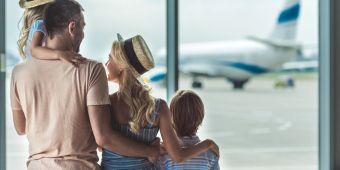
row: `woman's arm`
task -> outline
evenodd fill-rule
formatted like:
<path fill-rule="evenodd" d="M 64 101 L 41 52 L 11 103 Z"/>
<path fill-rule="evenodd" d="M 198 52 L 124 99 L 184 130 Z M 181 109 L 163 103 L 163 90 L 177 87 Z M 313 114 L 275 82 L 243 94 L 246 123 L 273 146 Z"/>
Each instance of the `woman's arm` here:
<path fill-rule="evenodd" d="M 46 60 L 57 60 L 59 59 L 67 62 L 75 66 L 76 66 L 80 63 L 86 59 L 79 54 L 74 52 L 68 51 L 63 51 L 53 50 L 42 46 L 43 44 L 43 40 L 45 35 L 41 32 L 38 31 L 34 33 L 32 40 L 31 47 L 31 51 L 32 57 L 39 59 Z"/>
<path fill-rule="evenodd" d="M 162 100 L 161 104 L 160 119 L 160 130 L 164 145 L 170 156 L 175 162 L 179 163 L 196 156 L 211 149 L 218 155 L 218 146 L 211 140 L 205 140 L 195 145 L 191 146 L 187 148 L 181 148 L 178 137 L 177 136 L 171 122 L 172 122 L 171 115 L 170 111 L 165 101 Z"/>

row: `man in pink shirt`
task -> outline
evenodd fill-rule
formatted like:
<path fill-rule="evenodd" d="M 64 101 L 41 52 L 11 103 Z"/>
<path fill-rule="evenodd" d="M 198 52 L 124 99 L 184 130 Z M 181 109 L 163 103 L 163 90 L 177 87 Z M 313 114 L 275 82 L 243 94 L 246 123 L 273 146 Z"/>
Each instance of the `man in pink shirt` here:
<path fill-rule="evenodd" d="M 133 141 L 123 136 L 111 128 L 111 118 L 108 105 L 110 104 L 106 74 L 102 64 L 89 60 L 77 67 L 75 67 L 59 60 L 40 60 L 33 58 L 32 60 L 26 61 L 16 66 L 12 73 L 11 88 L 11 104 L 13 112 L 13 118 L 16 130 L 21 135 L 26 134 L 29 142 L 29 158 L 27 162 L 27 166 L 29 170 L 49 169 L 78 170 L 86 170 L 101 169 L 97 163 L 98 159 L 96 150 L 98 145 L 123 155 L 130 156 L 156 158 L 159 153 L 159 145 L 149 146 Z M 47 8 L 45 13 L 44 20 L 47 32 L 47 48 L 55 50 L 79 52 L 80 45 L 84 36 L 83 31 L 85 24 L 81 5 L 72 0 L 64 0 L 51 3 Z"/>

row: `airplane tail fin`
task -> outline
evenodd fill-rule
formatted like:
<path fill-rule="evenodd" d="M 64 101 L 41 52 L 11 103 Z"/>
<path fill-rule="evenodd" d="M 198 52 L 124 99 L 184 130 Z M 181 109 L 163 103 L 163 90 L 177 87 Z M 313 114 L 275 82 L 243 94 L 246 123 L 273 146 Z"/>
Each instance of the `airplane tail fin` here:
<path fill-rule="evenodd" d="M 296 36 L 297 28 L 297 24 L 298 18 L 300 14 L 301 3 L 300 0 L 286 0 L 285 6 L 279 15 L 275 26 L 270 36 L 269 35 L 269 39 L 286 41 L 290 41 L 295 40 Z"/>

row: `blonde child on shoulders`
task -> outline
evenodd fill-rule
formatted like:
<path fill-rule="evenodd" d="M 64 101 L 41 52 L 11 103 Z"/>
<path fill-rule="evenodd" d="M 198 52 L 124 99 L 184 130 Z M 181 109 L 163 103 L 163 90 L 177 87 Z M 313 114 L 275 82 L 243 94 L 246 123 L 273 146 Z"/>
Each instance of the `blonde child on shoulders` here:
<path fill-rule="evenodd" d="M 45 47 L 45 38 L 47 34 L 43 19 L 43 14 L 46 7 L 49 3 L 53 3 L 55 0 L 20 0 L 19 5 L 21 8 L 25 9 L 24 13 L 22 17 L 22 26 L 18 42 L 17 41 L 19 53 L 23 60 L 29 60 L 33 58 L 45 60 L 61 60 L 69 63 L 76 66 L 85 60 L 80 54 L 69 51 L 60 51 L 49 49 Z"/>

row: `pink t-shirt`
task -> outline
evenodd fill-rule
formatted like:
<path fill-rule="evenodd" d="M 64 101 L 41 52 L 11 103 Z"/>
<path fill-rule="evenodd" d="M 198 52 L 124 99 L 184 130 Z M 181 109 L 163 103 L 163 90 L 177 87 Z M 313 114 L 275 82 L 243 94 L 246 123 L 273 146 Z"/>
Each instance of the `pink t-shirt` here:
<path fill-rule="evenodd" d="M 107 79 L 103 65 L 93 61 L 89 61 L 76 67 L 58 60 L 38 60 L 33 58 L 18 65 L 13 69 L 10 90 L 11 88 L 11 105 L 13 110 L 22 110 L 26 118 L 26 132 L 29 143 L 29 158 L 27 164 L 29 170 L 45 169 L 59 169 L 68 170 L 79 169 L 86 170 L 101 169 L 97 163 L 98 159 L 96 151 L 97 147 L 90 123 L 87 106 L 92 105 L 106 105 L 110 104 Z"/>

